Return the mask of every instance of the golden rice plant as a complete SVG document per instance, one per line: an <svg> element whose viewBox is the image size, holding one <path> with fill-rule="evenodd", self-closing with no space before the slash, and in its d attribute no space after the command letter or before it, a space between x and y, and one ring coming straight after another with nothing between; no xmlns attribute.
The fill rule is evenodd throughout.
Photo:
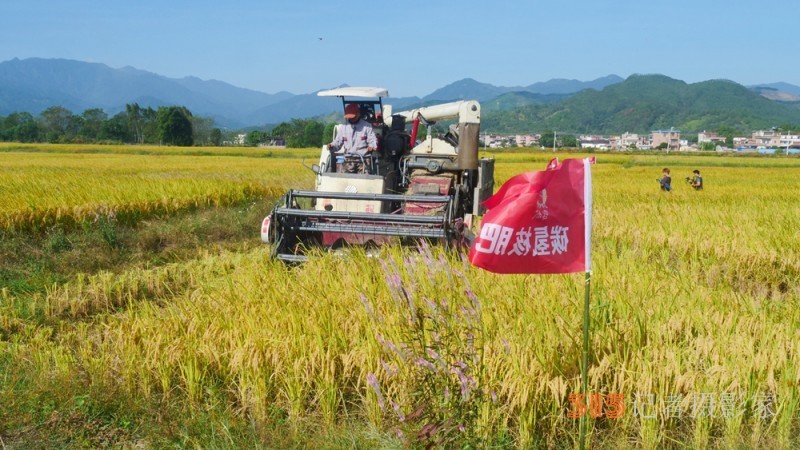
<svg viewBox="0 0 800 450"><path fill-rule="evenodd" d="M286 159L271 160L245 157L208 157L198 158L186 156L106 154L0 153L0 174L3 179L3 189L0 193L0 229L40 229L58 223L73 224L96 220L100 216L111 214L119 221L130 222L155 214L169 214L186 209L230 205L257 197L273 198L279 196L290 186L310 186L311 172L303 173L296 170L298 161Z"/></svg>
<svg viewBox="0 0 800 450"><path fill-rule="evenodd" d="M390 357L391 344L407 343L409 311L431 316L421 322L429 325L440 305L479 305L481 316L480 386L490 393L476 406L471 438L487 445L546 448L575 446L579 421L568 417L570 395L580 391L582 275L500 276L472 268L456 253L437 248L428 253L390 248L374 259L357 250L347 255L321 254L298 268L271 261L266 247L239 253L214 254L166 267L80 276L36 299L49 314L42 324L30 321L11 304L19 300L0 294L0 334L21 329L14 341L0 347L16 376L24 376L36 382L85 380L140 399L184 405L185 414L217 408L230 418L266 424L286 416L287 430L303 441L302 429L313 422L325 433L354 418L388 434L405 431L399 442L415 445L423 441L399 422L400 415L413 418L422 391L429 399L445 401L445 387L459 386L460 376L427 384L429 391L420 390L419 367ZM800 397L800 238L795 204L800 200L800 164L794 159L673 156L600 155L594 170L594 219L589 392L607 396L621 394L625 412L618 418L598 417L589 421L592 448L645 448L720 447L790 448L796 446ZM551 153L496 153L499 181L527 170L542 170ZM436 355L465 355L458 332L418 356L437 364ZM222 171L175 156L159 157L223 184ZM310 182L309 174L274 161L271 169L282 183ZM698 193L680 184L680 171L702 170L707 188ZM231 177L257 178L250 159L238 167L231 158L203 157L227 162ZM673 168L675 191L661 193L655 181L663 165ZM453 322L450 328L423 327L419 339L434 339L433 332L460 328ZM113 155L113 168L138 159L131 155ZM141 176L160 170L153 165L136 173ZM449 320L463 320L474 315L452 314Z"/></svg>

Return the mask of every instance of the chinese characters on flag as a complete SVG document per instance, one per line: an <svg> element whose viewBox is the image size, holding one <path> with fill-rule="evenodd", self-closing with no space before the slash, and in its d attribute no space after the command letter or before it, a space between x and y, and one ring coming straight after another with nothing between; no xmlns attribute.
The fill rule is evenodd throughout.
<svg viewBox="0 0 800 450"><path fill-rule="evenodd" d="M553 159L545 171L523 173L507 181L496 194L484 202L489 211L484 215L480 232L470 250L470 261L474 265L496 273L528 273L535 274L585 272L590 271L591 203L591 165L595 161L588 159L568 159L560 163Z"/></svg>

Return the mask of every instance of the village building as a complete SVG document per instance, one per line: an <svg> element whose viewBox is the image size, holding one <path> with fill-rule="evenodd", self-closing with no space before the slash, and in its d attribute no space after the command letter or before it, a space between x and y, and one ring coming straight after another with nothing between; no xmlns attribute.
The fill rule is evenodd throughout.
<svg viewBox="0 0 800 450"><path fill-rule="evenodd" d="M652 131L650 141L650 146L655 149L659 148L662 144L666 144L666 150L679 150L681 147L681 131L673 129L667 130L658 130Z"/></svg>

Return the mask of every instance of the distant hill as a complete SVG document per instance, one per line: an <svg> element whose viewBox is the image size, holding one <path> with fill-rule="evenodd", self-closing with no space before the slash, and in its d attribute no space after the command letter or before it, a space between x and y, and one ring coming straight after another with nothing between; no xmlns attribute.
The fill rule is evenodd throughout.
<svg viewBox="0 0 800 450"><path fill-rule="evenodd" d="M237 87L221 81L189 77L174 79L129 67L114 69L103 64L61 59L30 58L22 60L16 59L0 63L0 116L22 111L37 115L51 106L61 106L77 114L91 108L101 108L110 115L124 110L127 103L139 103L143 108L176 105L186 106L195 115L214 118L218 126L235 128L256 125L275 124L295 118L314 117L341 111L341 103L337 98L317 97L316 93L297 95L283 91L272 94ZM392 99L393 103L402 106L420 101L418 97Z"/></svg>
<svg viewBox="0 0 800 450"><path fill-rule="evenodd" d="M247 123L258 124L278 123L295 118L304 118L324 116L335 113L341 118L342 108L342 101L337 97L318 97L315 92L310 94L296 95L275 103L267 105L254 111L245 118ZM417 103L421 100L417 97L407 97L386 99L386 103L392 104L396 111L400 108L404 108L408 105Z"/></svg>
<svg viewBox="0 0 800 450"><path fill-rule="evenodd" d="M482 129L497 132L532 132L553 129L564 132L599 133L648 132L655 128L675 127L687 131L714 129L722 125L745 130L790 124L800 124L800 104L794 96L800 96L800 87L785 83L774 83L745 87L729 81L717 80L691 84L658 75L636 75L624 80L614 74L589 81L555 79L523 86L502 87L466 78L447 85L423 97L387 98L385 102L393 105L395 111L431 104L466 99L478 99L483 107ZM29 58L0 62L0 116L23 111L36 115L52 106L63 106L77 115L90 108L101 108L110 115L124 110L126 104L135 102L144 107L184 105L197 116L213 117L217 126L235 128L275 124L295 118L312 118L341 117L341 103L338 98L318 97L315 92L297 95L287 92L271 94L240 88L221 81L200 79L193 77L174 79L130 67L114 69L102 64L60 59Z"/></svg>
<svg viewBox="0 0 800 450"><path fill-rule="evenodd" d="M481 106L482 112L501 111L505 111L530 105L540 105L556 103L563 100L569 96L569 94L541 94L524 91L515 91L506 93L494 98L482 102Z"/></svg>
<svg viewBox="0 0 800 450"><path fill-rule="evenodd" d="M573 94L585 89L602 89L608 86L622 81L623 79L615 75L611 75L586 82L576 80L556 79L532 84L526 87L501 87L479 82L471 78L467 78L457 81L437 90L423 98L423 100L431 100L448 101L470 99L477 100L481 102L492 99L508 93L526 92L536 94Z"/></svg>
<svg viewBox="0 0 800 450"><path fill-rule="evenodd" d="M757 86L749 88L762 96L771 100L782 102L800 102L800 95L795 94L788 91L766 86Z"/></svg>
<svg viewBox="0 0 800 450"><path fill-rule="evenodd" d="M622 82L624 79L616 75L610 75L586 82L573 79L554 79L544 82L538 82L527 86L526 90L530 92L542 94L569 94L576 93L582 90L587 89L601 90L608 86Z"/></svg>
<svg viewBox="0 0 800 450"><path fill-rule="evenodd" d="M777 82L775 83L769 83L750 86L751 88L756 89L762 88L775 91L788 93L798 97L800 97L800 86L798 86L783 82Z"/></svg>
<svg viewBox="0 0 800 450"><path fill-rule="evenodd" d="M438 89L423 98L423 100L428 101L436 100L443 101L470 99L481 102L515 90L525 90L520 87L515 88L499 87L486 83L482 83L470 78L465 78Z"/></svg>
<svg viewBox="0 0 800 450"><path fill-rule="evenodd" d="M129 67L114 69L102 64L60 59L31 58L23 60L15 59L0 63L0 115L5 115L18 111L24 111L36 115L51 106L62 106L78 114L89 108L101 108L111 115L125 109L125 104L137 102L142 106L182 105L199 116L213 117L218 123L236 126L243 124L246 117L258 108L282 101L294 95L287 92L271 94L240 88L215 80L205 81L194 78L173 79Z"/></svg>
<svg viewBox="0 0 800 450"><path fill-rule="evenodd" d="M525 132L555 130L571 133L613 134L626 132L647 133L655 129L666 129L674 127L685 132L694 132L727 126L745 131L785 124L800 124L800 108L772 101L741 85L725 80L714 80L691 84L660 75L633 75L624 81L607 87L601 91L585 90L554 104L533 104L506 111L489 112L483 116L482 128L502 132Z"/></svg>

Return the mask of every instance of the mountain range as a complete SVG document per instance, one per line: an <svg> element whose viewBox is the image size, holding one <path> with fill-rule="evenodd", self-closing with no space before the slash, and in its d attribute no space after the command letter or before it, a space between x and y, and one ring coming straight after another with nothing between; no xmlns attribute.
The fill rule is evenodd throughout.
<svg viewBox="0 0 800 450"><path fill-rule="evenodd" d="M472 98L481 102L484 110L484 129L500 132L523 132L543 128L600 133L613 128L615 132L648 130L655 126L695 129L720 123L732 126L747 126L751 123L800 123L800 87L785 83L774 83L745 87L729 81L719 80L690 84L659 75L634 75L625 80L615 74L589 81L558 79L512 87L496 86L467 78L452 83L421 97L391 98L389 102L398 110L420 105ZM51 106L61 106L77 114L91 108L101 108L110 115L124 110L128 103L154 107L176 105L185 106L196 115L213 118L217 126L231 128L276 124L295 118L319 117L336 114L342 107L338 98L317 97L316 92L297 95L283 91L272 94L237 87L221 81L188 77L176 79L129 67L115 69L103 64L61 59L28 58L0 62L0 116L22 111L36 115Z"/></svg>
<svg viewBox="0 0 800 450"><path fill-rule="evenodd" d="M185 106L196 115L213 118L218 125L228 127L254 126L279 123L294 118L314 117L338 112L341 107L338 98L318 97L315 92L297 95L284 91L272 94L236 87L225 82L188 77L176 79L129 67L115 69L103 64L61 59L28 58L11 60L0 63L0 116L22 111L37 115L50 106L61 106L77 114L89 108L101 108L111 115L124 110L126 104L138 103L142 108L175 105ZM588 82L573 80L554 80L532 84L527 87L499 87L469 79L460 80L423 97L391 98L391 104L396 108L403 108L413 105L468 98L483 101L505 93L516 91L546 95L556 93L566 96L586 88L600 88L623 80L615 75Z"/></svg>
<svg viewBox="0 0 800 450"><path fill-rule="evenodd" d="M607 87L601 91L584 90L555 103L533 103L484 115L481 126L502 133L522 132L522 130L560 130L567 133L592 134L646 133L653 130L674 128L689 132L726 128L748 133L756 129L766 129L774 126L800 128L800 102L779 102L762 96L757 89L749 88L728 80L712 80L690 84L661 75L633 75L622 82Z"/></svg>

